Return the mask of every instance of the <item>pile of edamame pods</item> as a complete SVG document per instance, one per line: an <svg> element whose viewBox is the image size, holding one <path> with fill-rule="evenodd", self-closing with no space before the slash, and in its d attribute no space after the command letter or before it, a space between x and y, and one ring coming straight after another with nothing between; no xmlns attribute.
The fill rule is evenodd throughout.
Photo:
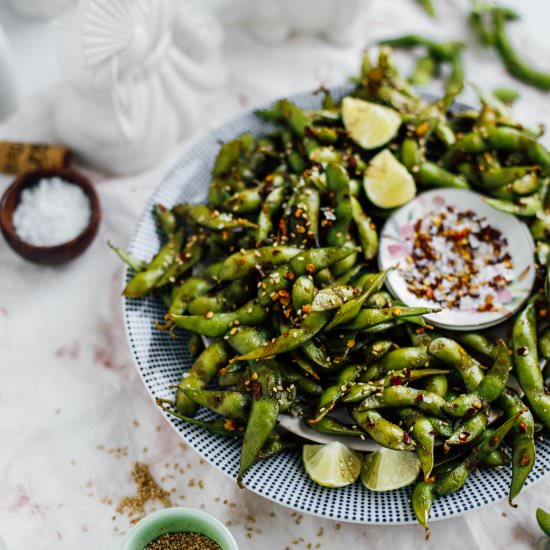
<svg viewBox="0 0 550 550"><path fill-rule="evenodd" d="M449 112L460 85L432 104L422 99L398 74L388 48L381 48L376 62L365 56L351 96L394 109L402 119L397 134L381 146L367 150L351 139L342 122L340 102L324 90L321 109L303 110L285 99L257 114L273 123L273 132L259 137L246 134L221 145L212 172L207 204L178 204L169 209L159 205L154 210L166 241L151 262L139 262L114 246L116 252L135 271L123 292L128 298L156 295L169 310L159 329L192 331L191 345L198 358L178 385L173 404L161 404L175 415L219 435L243 439L239 481L255 461L300 444L296 437L277 430L278 414L299 414L311 428L323 433L369 438L390 449L417 451L423 473L412 494L413 511L426 529L433 498L459 490L473 469L512 464L510 502L518 494L535 462L535 432L550 429L549 369L541 370L538 359L550 358L550 332L544 327L547 310L544 291L550 234L550 217L547 211L550 156L537 139L539 135L513 120L502 104L492 96L481 96L482 109ZM528 223L538 244L538 278L532 296L510 325L510 338L496 341L481 333L442 331L431 328L422 316L434 310L408 306L395 300L384 288L386 273L376 270L378 231L391 211L372 204L363 191L362 179L372 157L387 148L413 176L419 189L437 186L470 188L487 196L487 203L521 217ZM346 408L354 423L342 424L329 414L336 407ZM216 412L219 418L210 422L194 417L200 405ZM510 373L518 380L522 393L507 386ZM209 345L202 350L202 336L209 337ZM510 457L502 442L511 444Z"/></svg>

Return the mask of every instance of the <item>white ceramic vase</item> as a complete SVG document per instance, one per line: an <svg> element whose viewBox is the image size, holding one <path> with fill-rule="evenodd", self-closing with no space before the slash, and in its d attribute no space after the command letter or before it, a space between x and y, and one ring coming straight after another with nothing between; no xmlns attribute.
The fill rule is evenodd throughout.
<svg viewBox="0 0 550 550"><path fill-rule="evenodd" d="M73 1L74 0L9 0L13 11L22 16L26 17L35 18L48 19L58 14L68 2Z"/></svg>
<svg viewBox="0 0 550 550"><path fill-rule="evenodd" d="M369 2L364 0L245 0L243 17L246 26L252 34L260 40L271 43L276 43L284 41L293 33L317 34L338 45L346 45L354 41L360 21Z"/></svg>
<svg viewBox="0 0 550 550"><path fill-rule="evenodd" d="M0 25L0 121L12 114L17 109L17 82L15 65L12 52L3 28Z"/></svg>
<svg viewBox="0 0 550 550"><path fill-rule="evenodd" d="M58 139L73 149L87 162L115 173L124 174L141 171L155 164L180 140L195 130L200 110L200 96L204 91L216 88L226 79L221 53L223 33L216 20L190 0L80 0L74 9L67 11L55 24L59 59L66 82L55 103L54 124Z"/></svg>

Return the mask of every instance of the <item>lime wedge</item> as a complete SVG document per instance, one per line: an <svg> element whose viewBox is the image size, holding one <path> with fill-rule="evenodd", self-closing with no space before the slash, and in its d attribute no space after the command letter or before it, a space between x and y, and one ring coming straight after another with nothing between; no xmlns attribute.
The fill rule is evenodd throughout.
<svg viewBox="0 0 550 550"><path fill-rule="evenodd" d="M361 473L361 480L364 486L370 490L375 491L389 491L410 485L416 480L420 471L420 463L415 452L405 451L397 451L386 448L381 448L380 450L370 454L365 459Z"/></svg>
<svg viewBox="0 0 550 550"><path fill-rule="evenodd" d="M404 165L403 166L387 148L371 159L371 160L365 172L363 184L368 198L375 206L382 208L393 208L401 206L411 200L416 195L416 186L413 178Z"/></svg>
<svg viewBox="0 0 550 550"><path fill-rule="evenodd" d="M302 456L305 469L310 478L321 486L333 488L342 487L350 484L354 482L358 479L361 469L361 459L360 455L339 442L335 441L325 445L304 445L303 448Z"/></svg>
<svg viewBox="0 0 550 550"><path fill-rule="evenodd" d="M546 512L541 508L537 508L536 513L536 518L539 525L542 530L546 536L550 537L550 513Z"/></svg>
<svg viewBox="0 0 550 550"><path fill-rule="evenodd" d="M364 149L375 149L387 143L396 135L401 123L401 118L398 112L391 108L359 99L350 97L345 97L342 102L342 113L343 123L348 133L349 137Z"/></svg>

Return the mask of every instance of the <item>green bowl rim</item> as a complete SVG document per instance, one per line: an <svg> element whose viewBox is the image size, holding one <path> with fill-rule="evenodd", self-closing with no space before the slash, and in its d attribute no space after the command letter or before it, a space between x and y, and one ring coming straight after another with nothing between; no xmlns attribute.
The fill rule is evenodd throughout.
<svg viewBox="0 0 550 550"><path fill-rule="evenodd" d="M217 532L223 540L222 542L216 541L222 548L222 550L239 550L237 543L229 529L218 519L212 515L202 510L188 507L172 507L154 511L143 518L132 527L126 536L120 550L144 550L141 545L138 539L146 532L154 529L157 523L168 517L175 519L180 518L208 524ZM200 532L199 529L193 532Z"/></svg>

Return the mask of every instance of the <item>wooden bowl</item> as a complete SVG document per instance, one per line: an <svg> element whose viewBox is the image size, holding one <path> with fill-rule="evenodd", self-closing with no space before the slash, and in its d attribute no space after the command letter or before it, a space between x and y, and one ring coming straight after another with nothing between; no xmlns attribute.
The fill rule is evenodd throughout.
<svg viewBox="0 0 550 550"><path fill-rule="evenodd" d="M49 170L38 170L21 175L7 188L0 202L0 227L5 238L12 249L27 260L40 264L55 265L65 263L79 256L92 242L97 232L101 216L101 211L98 196L92 184L86 177L72 170L66 169L53 169ZM80 187L87 196L90 202L91 215L88 225L81 234L69 241L55 246L36 246L23 241L16 232L13 223L13 214L19 202L22 191L38 183L41 179L57 177Z"/></svg>

